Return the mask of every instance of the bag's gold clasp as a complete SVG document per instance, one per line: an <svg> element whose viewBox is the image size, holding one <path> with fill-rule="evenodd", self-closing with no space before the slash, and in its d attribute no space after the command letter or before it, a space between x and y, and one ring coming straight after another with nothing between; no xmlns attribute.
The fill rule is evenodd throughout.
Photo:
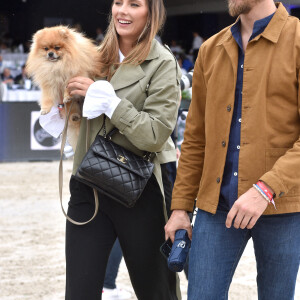
<svg viewBox="0 0 300 300"><path fill-rule="evenodd" d="M117 159L119 161L124 164L128 163L127 162L127 158L123 157L125 156L119 155Z"/></svg>

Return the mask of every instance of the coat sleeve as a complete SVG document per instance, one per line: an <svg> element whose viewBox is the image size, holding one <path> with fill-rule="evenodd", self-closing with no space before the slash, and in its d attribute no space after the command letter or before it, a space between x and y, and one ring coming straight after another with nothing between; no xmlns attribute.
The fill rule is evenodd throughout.
<svg viewBox="0 0 300 300"><path fill-rule="evenodd" d="M178 109L180 101L180 79L181 73L179 67L176 77L176 63L174 58L163 61L152 77L148 92L148 96L145 101L142 111L138 111L128 99L124 98L117 107L112 116L111 121L130 142L139 149L148 152L159 152L171 134L176 124Z"/></svg>
<svg viewBox="0 0 300 300"><path fill-rule="evenodd" d="M291 149L287 150L285 154L278 159L273 166L271 170L264 174L260 179L266 183L272 188L276 195L276 197L280 197L284 196L293 188L300 185L300 136ZM300 82L300 70L298 70L298 109L299 123L300 121L300 88L299 90Z"/></svg>
<svg viewBox="0 0 300 300"><path fill-rule="evenodd" d="M173 192L171 209L182 209L188 211L192 211L199 188L200 181L202 174L205 149L205 121L206 89L206 85L203 72L203 59L202 55L203 47L201 47L195 66L193 77L192 99L186 122L186 126L184 134L184 140L181 149L181 154L174 188Z"/></svg>

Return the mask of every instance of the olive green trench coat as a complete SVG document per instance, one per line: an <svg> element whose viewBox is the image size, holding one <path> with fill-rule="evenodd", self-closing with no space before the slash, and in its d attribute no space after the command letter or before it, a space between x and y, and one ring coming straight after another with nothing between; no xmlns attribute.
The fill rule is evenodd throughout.
<svg viewBox="0 0 300 300"><path fill-rule="evenodd" d="M150 52L145 61L140 65L133 65L125 64L120 66L113 76L110 82L114 88L117 96L122 99L114 112L111 119L106 118L106 127L107 133L115 127L119 129L119 133L113 135L112 141L130 150L139 155L143 155L146 151L156 154L153 161L155 165L154 172L163 194L160 165L161 164L176 160L176 153L175 148L170 136L176 124L178 109L180 101L180 84L181 72L176 60L169 50L164 47L155 40L153 40ZM81 162L86 151L86 124L87 120L84 117L81 123L80 132L74 159L73 175L75 174L78 167ZM103 123L103 114L97 118L90 120L90 139L87 144L91 144ZM99 133L103 135L103 129Z"/></svg>

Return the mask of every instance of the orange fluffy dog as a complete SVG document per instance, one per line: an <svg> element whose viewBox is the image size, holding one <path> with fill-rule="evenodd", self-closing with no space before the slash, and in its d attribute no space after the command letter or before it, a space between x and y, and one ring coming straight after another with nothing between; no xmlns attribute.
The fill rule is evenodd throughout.
<svg viewBox="0 0 300 300"><path fill-rule="evenodd" d="M66 110L61 111L65 118L65 111L69 112L70 104L70 100L74 101L70 114L68 130L68 140L75 151L77 142L82 112L83 97L79 96L70 96L67 92L66 87L69 80L74 77L81 76L92 78L96 77L99 70L97 48L90 39L87 38L82 34L66 26L57 26L42 29L36 32L33 37L33 41L28 58L26 66L28 73L32 76L35 83L39 85L42 91L42 95L40 100L41 114L48 114L53 106L57 106L63 100Z"/></svg>

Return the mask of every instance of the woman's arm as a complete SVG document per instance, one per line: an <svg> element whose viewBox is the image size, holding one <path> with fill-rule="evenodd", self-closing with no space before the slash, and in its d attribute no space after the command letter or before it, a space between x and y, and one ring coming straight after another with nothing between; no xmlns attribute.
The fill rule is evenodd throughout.
<svg viewBox="0 0 300 300"><path fill-rule="evenodd" d="M129 99L123 98L115 110L112 116L111 121L128 140L135 146L141 150L151 152L159 152L171 134L175 126L177 118L178 108L180 101L180 75L179 67L176 75L176 69L175 60L173 58L162 62L152 77L148 92L148 96L145 101L142 111L138 111L133 105Z"/></svg>

